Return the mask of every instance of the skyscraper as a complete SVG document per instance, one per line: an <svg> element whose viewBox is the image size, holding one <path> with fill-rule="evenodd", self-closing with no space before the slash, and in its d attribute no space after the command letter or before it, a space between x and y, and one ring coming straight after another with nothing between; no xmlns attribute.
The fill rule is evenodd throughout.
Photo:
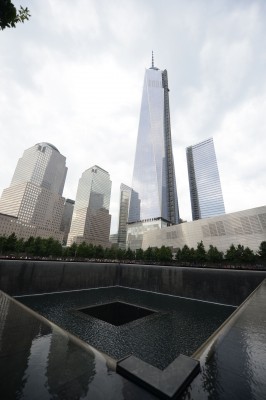
<svg viewBox="0 0 266 400"><path fill-rule="evenodd" d="M74 200L68 199L66 199L64 205L64 209L61 223L60 230L63 231L63 244L66 245L68 236L70 229L72 218L74 208L74 204L75 204Z"/></svg>
<svg viewBox="0 0 266 400"><path fill-rule="evenodd" d="M186 150L189 182L192 214L192 219L195 220L218 215L225 213L224 203L223 198L219 174L213 139L209 137L209 139L187 148Z"/></svg>
<svg viewBox="0 0 266 400"><path fill-rule="evenodd" d="M132 231L130 224L147 222L154 228L159 228L168 224L177 224L179 221L179 214L174 164L172 148L170 118L169 97L168 78L166 70L162 71L154 66L154 61L152 55L152 66L145 73L143 89L137 142L132 183L132 193L130 203L128 222L129 223L128 230Z"/></svg>
<svg viewBox="0 0 266 400"><path fill-rule="evenodd" d="M19 160L12 179L10 186L4 190L0 202L0 212L6 214L17 217L17 223L23 225L36 229L34 234L43 237L52 237L61 240L62 234L60 227L63 210L64 202L62 195L67 171L66 162L66 158L60 153L56 147L49 143L41 142L24 151L23 155Z"/></svg>
<svg viewBox="0 0 266 400"><path fill-rule="evenodd" d="M127 228L128 215L129 207L129 203L132 189L126 185L122 183L120 187L120 203L119 214L118 235L118 239L117 241L120 248L124 249L126 248Z"/></svg>
<svg viewBox="0 0 266 400"><path fill-rule="evenodd" d="M79 181L74 208L70 230L68 237L67 245L70 246L74 241L78 244L83 242L90 243L94 245L101 245L104 247L109 247L109 238L111 219L109 212L111 189L111 183L109 173L96 165L83 172L83 173Z"/></svg>

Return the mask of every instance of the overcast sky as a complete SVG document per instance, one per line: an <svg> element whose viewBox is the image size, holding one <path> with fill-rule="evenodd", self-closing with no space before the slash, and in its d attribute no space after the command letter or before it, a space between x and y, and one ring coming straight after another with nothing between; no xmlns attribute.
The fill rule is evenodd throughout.
<svg viewBox="0 0 266 400"><path fill-rule="evenodd" d="M112 181L111 211L112 217L112 234L117 231L120 183L131 185L144 73L151 63L151 49L155 54L155 66L168 70L172 135L180 213L181 218L191 221L191 213L185 148L213 136L216 151L226 212L232 212L265 205L266 189L266 1L238 0L59 0L14 0L15 7L21 5L30 9L31 19L15 28L0 31L0 166L0 192L9 185L18 160L26 149L39 142L51 142L66 157L68 170L64 193L65 197L75 199L78 181L83 171L96 164L108 171Z"/></svg>

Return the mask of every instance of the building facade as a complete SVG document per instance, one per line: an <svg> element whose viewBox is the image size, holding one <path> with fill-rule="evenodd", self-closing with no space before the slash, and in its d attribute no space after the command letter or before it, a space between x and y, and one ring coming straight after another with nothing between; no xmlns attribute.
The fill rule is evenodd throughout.
<svg viewBox="0 0 266 400"><path fill-rule="evenodd" d="M63 245L66 245L71 224L74 207L75 201L70 199L66 199L64 205L64 207L62 219L60 229L63 233Z"/></svg>
<svg viewBox="0 0 266 400"><path fill-rule="evenodd" d="M83 242L95 245L101 245L106 248L110 246L109 238L111 219L109 212L111 189L111 182L109 173L96 165L83 172L83 173L79 181L74 208L70 230L68 237L67 245L71 246L74 242L78 244Z"/></svg>
<svg viewBox="0 0 266 400"><path fill-rule="evenodd" d="M192 214L192 219L196 220L223 214L225 213L224 203L223 198L219 174L213 139L209 137L209 139L187 148L186 151L189 183Z"/></svg>
<svg viewBox="0 0 266 400"><path fill-rule="evenodd" d="M4 190L0 202L0 213L13 216L17 218L17 224L23 226L17 230L23 232L23 231L36 232L31 236L40 236L45 238L52 237L55 239L62 240L62 233L60 230L64 204L64 199L62 195L67 172L66 159L53 145L44 142L39 143L24 151L23 155L19 160L12 179L10 186Z"/></svg>
<svg viewBox="0 0 266 400"><path fill-rule="evenodd" d="M118 234L117 239L118 247L122 249L126 249L127 229L128 214L129 208L129 203L132 189L128 186L122 183L120 186L120 200L119 215L118 230Z"/></svg>
<svg viewBox="0 0 266 400"><path fill-rule="evenodd" d="M128 221L128 233L132 239L137 227L130 224L138 224L139 228L139 241L146 222L149 222L150 229L159 229L163 223L169 225L179 223L179 214L174 164L172 148L170 117L169 97L168 78L166 69L163 71L155 67L152 59L152 68L146 69L143 88L137 141L134 165L132 185L132 192L130 202ZM132 240L130 245L133 246Z"/></svg>
<svg viewBox="0 0 266 400"><path fill-rule="evenodd" d="M191 248L196 248L198 243L202 241L206 249L211 245L216 246L219 251L225 252L232 244L236 245L240 244L249 247L252 251L257 251L261 242L266 240L266 206L254 208L222 215L198 220L190 222L186 222L175 226L171 226L157 231L150 231L145 233L143 239L143 244L142 248L145 250L149 247L156 247L167 246L174 249L181 248L185 245Z"/></svg>

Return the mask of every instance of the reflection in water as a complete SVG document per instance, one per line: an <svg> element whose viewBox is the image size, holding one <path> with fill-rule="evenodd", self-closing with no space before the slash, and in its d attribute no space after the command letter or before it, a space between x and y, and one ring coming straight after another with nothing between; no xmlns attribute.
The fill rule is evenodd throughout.
<svg viewBox="0 0 266 400"><path fill-rule="evenodd" d="M84 397L87 394L89 385L92 380L95 373L95 359L92 354L88 356L86 352L79 350L76 346L66 335L62 337L62 333L54 329L51 341L51 348L48 356L47 371L47 380L49 387L49 392L54 395L58 393L58 383L60 382L61 387L59 391L60 395L71 399ZM75 385L66 385L70 378L76 378Z"/></svg>
<svg viewBox="0 0 266 400"><path fill-rule="evenodd" d="M209 343L203 351L201 358L201 372L194 380L181 399L224 400L262 400L266 399L266 320L265 316L266 292L266 280L263 285L259 287L252 297L238 310L231 322L230 326L225 327L221 330L212 343Z"/></svg>
<svg viewBox="0 0 266 400"><path fill-rule="evenodd" d="M52 329L22 309L19 310L17 305L1 294L0 298L1 322L0 338L1 350L0 366L1 386L1 399L32 399L41 397L41 399L61 398L78 399L87 396L89 385L95 373L95 362L93 354L89 354L76 346L69 338L56 328Z"/></svg>
<svg viewBox="0 0 266 400"><path fill-rule="evenodd" d="M1 318L1 337L0 341L1 345L0 373L1 379L1 395L3 399L9 398L11 399L16 398L18 399L23 398L24 387L27 381L27 377L24 374L28 367L28 362L31 352L32 340L37 336L40 329L40 322L37 320L32 320L32 316L24 312L18 312L17 306L13 303L1 293L0 296Z"/></svg>
<svg viewBox="0 0 266 400"><path fill-rule="evenodd" d="M28 358L28 365L24 373L23 380L25 381L25 385L20 399L28 399L34 394L37 396L40 388L42 387L42 399L50 399L49 392L47 386L47 380L46 373L48 356L50 351L50 346L52 334L44 336L38 336L32 340L32 346L31 344L30 354Z"/></svg>
<svg viewBox="0 0 266 400"><path fill-rule="evenodd" d="M4 400L43 400L47 399L60 400L76 400L80 399L109 400L153 399L154 397L108 368L105 358L95 350L86 351L82 345L58 327L45 323L12 299L0 292L0 397Z"/></svg>

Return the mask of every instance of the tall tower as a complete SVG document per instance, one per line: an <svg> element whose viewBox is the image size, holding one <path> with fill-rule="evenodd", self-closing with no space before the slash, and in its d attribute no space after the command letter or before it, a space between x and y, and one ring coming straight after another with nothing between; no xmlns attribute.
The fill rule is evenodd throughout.
<svg viewBox="0 0 266 400"><path fill-rule="evenodd" d="M152 56L152 66L146 70L144 80L141 108L133 175L132 188L137 194L131 199L130 206L128 223L157 218L161 219L171 224L175 224L179 222L179 215L174 165L172 149L170 120L169 93L167 72L154 67L154 62Z"/></svg>
<svg viewBox="0 0 266 400"><path fill-rule="evenodd" d="M169 97L168 78L166 70L162 71L154 66L153 53L152 55L152 66L145 73L143 89L137 142L132 183L132 193L130 203L128 222L130 224L135 223L152 222L153 229L159 228L166 225L179 223L179 214L174 164L172 148L170 118ZM132 230L129 225L129 234ZM140 242L135 245L140 246ZM131 247L135 247L131 242Z"/></svg>
<svg viewBox="0 0 266 400"><path fill-rule="evenodd" d="M109 173L96 165L83 172L83 173L79 181L74 208L70 230L68 237L67 245L69 246L74 242L78 244L83 242L90 243L94 245L101 245L104 247L109 247L109 239L111 219L109 212L111 189L111 184Z"/></svg>
<svg viewBox="0 0 266 400"><path fill-rule="evenodd" d="M223 198L219 174L213 139L209 137L209 139L187 148L186 150L189 182L192 214L192 219L195 220L220 215L225 213L224 203Z"/></svg>
<svg viewBox="0 0 266 400"><path fill-rule="evenodd" d="M60 227L63 210L64 202L62 195L67 172L66 162L66 158L60 153L56 147L49 143L41 142L24 151L23 155L19 160L12 179L10 186L4 190L0 202L0 212L17 217L18 223L24 226L35 227L34 236L51 237L62 240L62 233L60 233Z"/></svg>

